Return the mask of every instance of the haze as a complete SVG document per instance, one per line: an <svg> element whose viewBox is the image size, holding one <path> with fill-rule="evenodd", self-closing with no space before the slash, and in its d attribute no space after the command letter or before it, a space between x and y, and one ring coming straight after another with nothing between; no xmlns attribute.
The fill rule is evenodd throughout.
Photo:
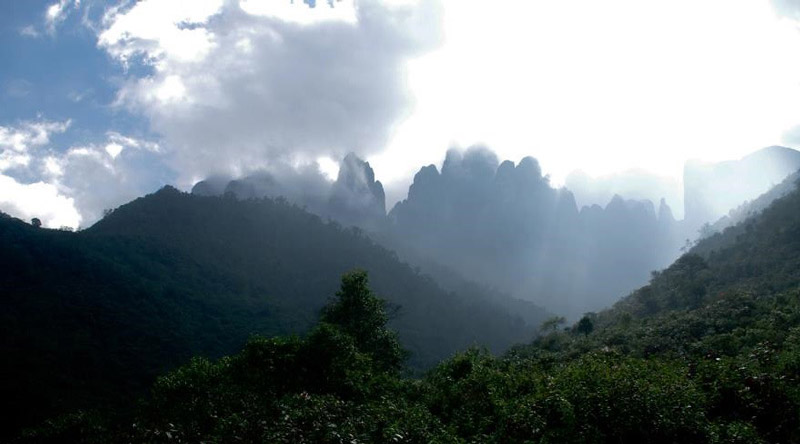
<svg viewBox="0 0 800 444"><path fill-rule="evenodd" d="M65 0L22 0L0 2L0 357L1 442L236 442L769 443L800 443L800 343L800 0Z"/></svg>
<svg viewBox="0 0 800 444"><path fill-rule="evenodd" d="M682 218L682 168L686 159L731 160L768 145L798 146L800 142L800 39L797 2L787 1L538 1L534 2L380 1L299 3L202 1L189 4L147 1L109 7L98 1L16 2L4 6L1 50L6 62L0 70L5 105L0 113L0 209L24 218L41 217L47 226L89 226L108 209L169 182L187 190L197 181L216 174L237 176L259 169L315 164L333 181L340 160L350 151L369 161L386 187L389 206L404 198L414 173L424 164L441 164L446 149L483 143L504 159L537 158L555 186L567 183L570 172L609 183L613 174L635 169L646 176L641 185L611 188L599 198L584 192L576 196L580 204L605 204L615 192L656 201L664 196Z"/></svg>

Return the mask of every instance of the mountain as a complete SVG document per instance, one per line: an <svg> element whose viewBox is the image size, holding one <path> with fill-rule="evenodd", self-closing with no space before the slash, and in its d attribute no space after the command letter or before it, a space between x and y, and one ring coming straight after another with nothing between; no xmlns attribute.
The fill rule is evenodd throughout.
<svg viewBox="0 0 800 444"><path fill-rule="evenodd" d="M786 147L772 146L760 150L746 156L741 159L715 163L687 162L684 169L684 195L685 219L690 227L696 229L705 223L713 223L746 200L752 199L764 193L800 168L800 152Z"/></svg>
<svg viewBox="0 0 800 444"><path fill-rule="evenodd" d="M232 438L246 442L403 442L604 443L637 442L657 443L696 442L723 444L792 443L800 441L800 190L795 189L745 221L703 240L667 268L652 275L651 282L600 313L587 313L575 324L562 328L565 319L554 317L541 325L541 335L498 358L476 348L457 354L418 378L402 374L396 365L402 354L394 335L386 328L384 306L373 294L363 273L344 274L338 295L323 312L321 321L306 338L253 339L237 354L215 361L199 358L159 379L136 411L118 418L83 412L47 422L26 436L25 442L217 442ZM620 198L613 206L629 208Z"/></svg>
<svg viewBox="0 0 800 444"><path fill-rule="evenodd" d="M501 162L488 150L477 148L465 152L449 151L440 173L434 165L422 168L415 176L406 200L398 203L389 213L388 242L401 256L415 263L426 262L443 264L461 274L523 299L530 300L554 312L576 317L585 311L599 309L629 291L645 283L650 271L665 266L677 255L680 245L670 208L663 201L657 214L650 201L632 201L616 195L606 207L594 206L578 209L570 190L553 188L535 159L526 157L516 165L509 161Z"/></svg>
<svg viewBox="0 0 800 444"><path fill-rule="evenodd" d="M194 355L216 357L238 350L250 335L301 334L314 324L323 305L334 293L341 274L356 267L368 270L377 293L389 300L395 314L390 326L397 330L404 346L411 350L411 367L423 369L471 344L482 344L498 352L535 334L524 317L537 323L547 315L536 307L526 306L530 313L513 313L475 287L459 294L441 289L433 280L399 261L394 253L379 246L356 229L341 228L282 200L211 197L185 194L168 187L116 209L93 227L76 233L41 229L9 217L0 217L0 284L4 309L0 315L0 350L2 355L0 392L8 414L4 432L65 410L114 403L128 406L159 373L182 363Z"/></svg>
<svg viewBox="0 0 800 444"><path fill-rule="evenodd" d="M736 161L707 164L688 162L685 169L685 220L676 220L665 198L656 207L650 200L630 199L614 193L603 205L578 206L572 190L552 187L536 159L527 156L517 164L510 161L500 162L496 155L484 147L473 147L464 152L449 150L440 171L433 165L425 166L416 174L406 197L385 215L385 194L370 165L351 153L342 162L336 182L330 183L313 167L293 173L264 171L230 181L213 178L196 184L192 193L203 195L231 194L241 199L280 195L318 215L365 229L371 237L398 253L400 257L443 283L457 274L499 293L505 293L575 319L585 312L599 310L647 282L650 272L666 266L696 239L700 228L746 200L754 198L800 166L800 153L787 148L769 147ZM597 181L599 196L623 188L620 179L627 176L646 188L664 191L673 186L640 172L631 172ZM590 180L573 174L570 182L586 197Z"/></svg>
<svg viewBox="0 0 800 444"><path fill-rule="evenodd" d="M714 233L721 232L728 227L736 225L758 214L770 205L773 201L790 193L796 189L798 181L800 181L800 170L788 176L780 183L761 195L750 201L746 201L737 207L729 211L729 213L721 218L704 230L706 236Z"/></svg>
<svg viewBox="0 0 800 444"><path fill-rule="evenodd" d="M346 226L356 226L373 231L381 228L385 221L386 209L384 189L380 181L376 180L374 172L370 165L350 152L340 163L337 179L332 184L324 177L315 166L288 168L276 171L262 170L240 178L231 180L223 177L211 177L195 184L192 189L192 194L203 196L221 196L229 193L239 199L248 199L268 197L283 197L317 215L335 220Z"/></svg>
<svg viewBox="0 0 800 444"><path fill-rule="evenodd" d="M574 193L578 206L605 205L616 195L624 196L629 199L646 200L657 202L663 199L681 212L683 197L681 186L678 178L660 176L645 170L631 169L616 173L594 177L581 170L571 172L565 179L564 186Z"/></svg>

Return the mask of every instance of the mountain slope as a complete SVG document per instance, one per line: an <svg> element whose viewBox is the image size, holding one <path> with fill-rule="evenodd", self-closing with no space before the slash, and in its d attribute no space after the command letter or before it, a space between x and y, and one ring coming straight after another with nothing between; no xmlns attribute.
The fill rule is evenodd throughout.
<svg viewBox="0 0 800 444"><path fill-rule="evenodd" d="M771 204L775 200L788 194L795 190L800 179L800 170L787 177L780 183L761 195L743 203L737 207L729 211L728 215L722 217L714 223L710 225L707 235L723 231L725 228L733 226L749 218L757 215Z"/></svg>
<svg viewBox="0 0 800 444"><path fill-rule="evenodd" d="M91 228L78 233L37 229L13 218L0 218L0 283L5 310L0 314L3 361L2 399L15 409L6 426L12 428L72 408L101 405L111 400L127 403L159 374L195 355L215 357L237 350L252 333L267 335L302 333L316 321L319 310L334 292L341 274L357 266L370 272L377 293L398 307L392 325L412 355L411 362L417 369L428 366L475 342L500 351L514 342L530 338L534 330L521 319L475 292L468 298L444 290L354 229L343 229L282 201L192 196L167 188L121 207Z"/></svg>
<svg viewBox="0 0 800 444"><path fill-rule="evenodd" d="M596 205L579 209L570 190L553 188L535 159L528 157L515 164L509 161L500 163L494 153L480 148L472 148L463 153L451 149L440 171L433 165L422 168L415 176L406 199L396 204L388 215L389 221L385 242L405 258L418 262L442 264L465 276L540 305L554 312L575 318L586 311L599 309L646 282L650 271L663 267L676 257L680 246L676 232L677 226L665 202L657 210L650 201L630 201L616 195L605 208Z"/></svg>
<svg viewBox="0 0 800 444"><path fill-rule="evenodd" d="M385 319L363 278L345 275L339 300L327 311L340 314L324 319L308 338L254 339L238 354L214 362L199 358L160 379L138 413L117 422L79 415L40 426L30 443L49 437L56 442L69 436L90 437L87 430L104 442L223 441L231 437L250 442L402 442L605 443L638 442L656 443L697 442L725 444L800 443L800 266L800 190L777 200L757 217L747 221L743 231L727 230L713 243L704 241L665 270L653 275L652 282L600 314L588 314L572 327L558 329L564 318L554 318L541 326L544 334L528 345L517 347L499 359L474 348L448 359L418 380L401 376L394 366L382 367L383 357L397 357L397 346L382 322L361 322L356 319ZM368 324L378 328L373 334L363 332ZM387 338L378 347L371 339ZM354 278L364 286L351 286Z"/></svg>
<svg viewBox="0 0 800 444"><path fill-rule="evenodd" d="M771 146L752 153L740 159L715 163L704 163L696 161L687 162L684 169L684 197L685 219L692 231L705 223L712 223L741 204L742 200L751 199L767 191L800 168L800 152L794 149L778 146Z"/></svg>

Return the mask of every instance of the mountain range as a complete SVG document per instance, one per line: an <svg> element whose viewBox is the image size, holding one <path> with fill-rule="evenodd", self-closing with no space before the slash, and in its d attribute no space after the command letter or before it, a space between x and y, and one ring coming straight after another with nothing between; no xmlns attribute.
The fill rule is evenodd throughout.
<svg viewBox="0 0 800 444"><path fill-rule="evenodd" d="M325 221L283 200L195 196L168 187L122 206L90 228L77 233L39 228L7 216L0 217L0 281L4 309L0 315L0 352L5 357L0 365L0 396L4 401L9 426L29 425L60 411L108 404L123 405L132 403L157 375L197 354L214 358L237 350L253 334L272 336L304 333L318 319L319 311L334 292L341 274L358 267L369 271L375 290L392 305L392 324L411 353L410 367L419 371L472 344L481 344L499 352L519 341L529 340L548 313L528 302L519 301L466 282L458 283L458 293L446 290L356 229Z"/></svg>
<svg viewBox="0 0 800 444"><path fill-rule="evenodd" d="M139 406L131 410L79 411L57 417L23 433L19 442L222 442L231 439L247 442L408 442L608 443L627 442L791 443L800 440L800 219L800 193L796 181L764 196L781 195L743 220L701 239L669 266L652 274L648 283L599 313L587 313L571 325L557 315L540 324L539 335L498 356L474 346L444 360L422 375L401 372L402 346L386 323L387 305L373 294L366 272L344 273L339 290L324 309L318 323L306 335L250 339L238 353L217 360L199 356L159 378ZM206 213L211 198L190 197L168 189L116 211L93 236L133 236L141 246L150 233L171 233L157 243L175 246L196 235L197 227L182 214L200 220L224 217L219 205ZM259 199L239 201L231 196L220 200L234 206L264 205ZM524 160L521 179L538 178L532 161ZM158 228L164 224L186 227L186 234ZM448 321L427 319L446 335ZM225 247L215 246L213 256L223 260ZM236 246L237 236L223 236L224 242ZM203 263L205 246L192 254ZM308 233L308 227L293 219L298 230ZM225 227L242 228L236 222L226 221ZM220 227L207 221L201 226Z"/></svg>
<svg viewBox="0 0 800 444"><path fill-rule="evenodd" d="M372 237L441 282L454 273L573 319L585 312L601 309L646 282L651 272L672 263L699 235L704 223L711 224L744 201L755 198L800 168L800 152L785 147L768 147L738 160L711 164L689 161L684 171L685 218L678 221L664 198L657 205L646 199L635 200L614 194L604 206L595 204L579 207L571 190L553 187L536 159L528 156L516 164L508 160L501 162L489 149L474 147L465 151L449 150L440 170L434 165L424 166L414 177L406 199L399 202L385 215L385 194L370 165L351 154L344 159L337 178L331 185L307 170L285 179L288 184L303 183L286 194L279 175L263 172L211 186L209 181L200 181L191 192L198 194L232 194L240 199L281 195L321 216L364 228Z"/></svg>

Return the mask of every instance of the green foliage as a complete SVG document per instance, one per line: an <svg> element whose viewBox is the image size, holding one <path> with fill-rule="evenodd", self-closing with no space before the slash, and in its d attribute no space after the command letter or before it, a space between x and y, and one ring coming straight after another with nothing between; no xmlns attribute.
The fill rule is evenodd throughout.
<svg viewBox="0 0 800 444"><path fill-rule="evenodd" d="M411 351L408 363L417 373L477 341L498 352L533 335L536 319L530 326L480 291L447 292L356 230L342 228L280 200L247 200L193 196L167 188L109 212L97 225L77 233L40 229L10 217L0 217L0 301L0 354L0 398L8 414L0 426L0 439L25 427L76 409L129 409L159 375L200 355L214 359L237 352L251 335L274 336L307 333L314 326L328 297L336 291L342 273L357 267L368 268L375 290L400 309L390 323L401 343ZM374 350L395 340L394 333L385 328L359 343ZM403 356L396 347L380 359L384 367L398 369Z"/></svg>
<svg viewBox="0 0 800 444"><path fill-rule="evenodd" d="M345 333L354 339L359 350L370 355L382 370L399 370L407 354L402 348L395 333L386 327L388 320L385 310L385 301L378 299L368 287L367 273L363 271L355 271L345 274L342 278L341 289L336 293L337 298L336 302L325 307L322 313L321 322L336 325Z"/></svg>
<svg viewBox="0 0 800 444"><path fill-rule="evenodd" d="M364 271L344 274L337 297L323 310L321 320L305 337L252 338L239 354L215 360L198 358L158 379L150 395L135 412L113 416L78 413L57 418L23 434L20 442L111 442L444 443L790 443L800 442L800 270L793 266L800 255L800 192L777 201L731 241L730 230L702 241L695 248L612 309L585 316L570 328L558 331L559 319L550 320L540 337L497 358L485 349L471 348L444 361L420 378L411 378L401 371L402 348L387 326L386 304L372 294Z"/></svg>
<svg viewBox="0 0 800 444"><path fill-rule="evenodd" d="M575 331L582 334L587 335L593 331L594 327L594 314L587 314L582 317L579 321L575 327Z"/></svg>
<svg viewBox="0 0 800 444"><path fill-rule="evenodd" d="M400 349L397 340L372 342L366 339L387 330L384 301L371 294L364 271L344 274L341 290L325 311L325 322L321 322L304 338L252 338L239 354L214 361L198 358L158 379L149 398L141 406L133 419L119 422L116 427L105 430L108 441L133 442L225 442L232 441L290 443L412 442L453 441L433 416L421 405L409 401L406 395L411 389L408 381L400 379L394 367L387 367L385 357ZM26 434L31 441L55 434L46 428Z"/></svg>
<svg viewBox="0 0 800 444"><path fill-rule="evenodd" d="M539 329L541 333L546 333L555 331L562 325L566 323L566 318L562 316L556 316L548 319L542 323Z"/></svg>

